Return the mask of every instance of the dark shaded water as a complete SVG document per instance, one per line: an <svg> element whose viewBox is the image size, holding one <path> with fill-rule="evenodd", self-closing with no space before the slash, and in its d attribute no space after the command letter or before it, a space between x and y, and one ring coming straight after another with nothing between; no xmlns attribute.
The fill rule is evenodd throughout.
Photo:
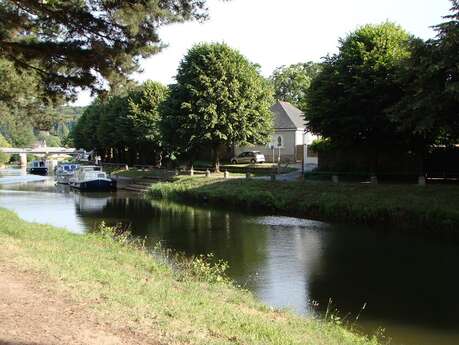
<svg viewBox="0 0 459 345"><path fill-rule="evenodd" d="M386 335L393 338L393 344L420 345L448 345L459 344L459 302L457 298L459 283L458 267L459 261L459 245L446 242L353 226L333 225L301 219L272 216L256 216L208 208L194 207L167 202L147 201L135 194L121 192L108 194L83 194L72 192L48 180L24 184L8 184L0 187L0 207L15 210L23 219L65 227L76 233L83 233L103 220L110 224L118 223L129 224L133 233L146 238L151 245L161 241L163 246L192 254L212 253L230 263L230 276L252 291L268 304L279 307L288 307L304 314L325 311L330 297L342 317L353 321L363 305L367 303L356 328L372 335L379 327L386 328ZM311 301L317 302L319 307L311 307Z"/></svg>

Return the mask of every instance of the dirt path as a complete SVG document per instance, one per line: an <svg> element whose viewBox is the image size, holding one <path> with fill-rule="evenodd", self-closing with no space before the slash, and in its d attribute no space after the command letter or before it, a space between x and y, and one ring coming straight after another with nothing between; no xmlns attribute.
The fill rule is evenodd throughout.
<svg viewBox="0 0 459 345"><path fill-rule="evenodd" d="M46 287L46 282L37 273L20 271L12 265L0 260L0 345L61 345L65 344L78 345L119 345L130 344L137 345L144 344L159 345L155 340L126 327L119 327L101 319L88 306L74 301L66 296L58 295Z"/></svg>

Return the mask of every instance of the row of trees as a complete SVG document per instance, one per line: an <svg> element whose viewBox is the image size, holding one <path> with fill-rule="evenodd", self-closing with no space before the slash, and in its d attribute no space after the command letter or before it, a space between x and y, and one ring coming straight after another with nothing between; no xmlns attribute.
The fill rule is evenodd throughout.
<svg viewBox="0 0 459 345"><path fill-rule="evenodd" d="M269 109L274 97L293 103L304 111L309 129L327 139L328 147L350 148L368 153L370 169L377 169L378 154L392 150L417 153L421 158L433 144L456 144L459 138L458 98L458 45L459 9L458 0L452 0L453 8L445 23L436 26L437 38L425 41L412 36L399 26L389 22L378 25L365 25L340 40L339 53L325 57L322 63L309 62L277 68L268 81L261 77L257 66L249 62L238 52L223 44L200 44L191 49L180 64L176 78L177 83L166 88L153 83L138 87L114 88L108 97L99 99L86 111L75 132L75 144L89 149L96 148L109 158L132 161L164 156L192 159L203 149L212 149L216 167L224 147L267 142L272 128L272 116ZM162 97L147 95L151 85L155 85ZM147 118L136 110L138 106L156 115Z"/></svg>
<svg viewBox="0 0 459 345"><path fill-rule="evenodd" d="M78 148L95 149L106 159L121 162L133 162L140 161L145 163L150 161L150 158L161 152L162 142L159 138L159 106L166 98L168 90L165 86L154 82L146 82L145 84L120 91L116 94L110 95L105 99L100 97L85 110L74 129L73 134L74 143Z"/></svg>
<svg viewBox="0 0 459 345"><path fill-rule="evenodd" d="M261 76L257 66L249 61L237 51L224 44L198 44L189 51L180 64L176 78L177 84L166 87L154 82L148 82L141 86L127 87L120 92L114 92L105 99L100 97L86 110L77 125L73 135L76 146L88 149L95 149L107 159L128 162L158 162L165 156L193 160L202 150L211 149L213 153L215 169L219 169L220 156L228 146L264 143L268 140L272 129L272 115L270 109L273 101L271 84Z"/></svg>

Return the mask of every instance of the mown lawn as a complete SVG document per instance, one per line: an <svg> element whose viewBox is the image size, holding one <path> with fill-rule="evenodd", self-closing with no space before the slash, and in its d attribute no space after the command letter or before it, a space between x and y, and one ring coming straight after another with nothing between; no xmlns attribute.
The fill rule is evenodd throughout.
<svg viewBox="0 0 459 345"><path fill-rule="evenodd" d="M189 260L166 257L164 251L157 250L153 256L137 244L132 244L124 235L113 240L113 232L106 228L101 231L81 236L51 226L29 223L21 220L12 212L0 208L0 260L12 260L17 266L42 272L49 280L51 288L63 289L103 314L108 322L121 322L131 327L138 328L165 344L200 344L309 345L378 345L377 339L369 339L353 334L335 323L312 318L307 319L286 311L274 310L259 302L248 292L236 287L222 276L222 264L212 265L202 258Z"/></svg>
<svg viewBox="0 0 459 345"><path fill-rule="evenodd" d="M278 182L254 179L250 180L241 179L227 180L196 177L182 177L171 183L162 183L153 185L148 193L151 198L165 198L233 207L243 210L250 209L273 213L299 216L322 220L367 224L384 225L400 229L407 229L417 231L443 231L455 233L459 230L459 186L431 185L424 186L412 185L376 185L356 183L348 183L336 184L310 181Z"/></svg>

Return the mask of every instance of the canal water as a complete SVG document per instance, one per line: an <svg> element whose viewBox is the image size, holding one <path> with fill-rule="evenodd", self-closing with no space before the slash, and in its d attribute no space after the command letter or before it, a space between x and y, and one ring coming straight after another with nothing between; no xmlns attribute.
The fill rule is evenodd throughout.
<svg viewBox="0 0 459 345"><path fill-rule="evenodd" d="M194 207L170 202L145 200L140 195L126 192L97 194L73 192L62 186L55 186L51 179L18 184L16 171L4 171L0 181L0 206L16 211L23 219L62 227L79 234L83 234L102 221L112 224L121 223L128 226L135 235L145 237L151 246L159 242L164 246L192 255L211 253L230 264L229 275L240 284L254 292L263 302L276 307L289 308L299 313L322 315L327 308L334 310L347 322L366 334L373 334L382 328L395 345L448 345L459 344L459 301L458 297L459 279L459 244L441 240L436 241L417 236L408 236L389 229L376 229L347 225L337 225L302 219L264 215L253 215L205 207Z"/></svg>

